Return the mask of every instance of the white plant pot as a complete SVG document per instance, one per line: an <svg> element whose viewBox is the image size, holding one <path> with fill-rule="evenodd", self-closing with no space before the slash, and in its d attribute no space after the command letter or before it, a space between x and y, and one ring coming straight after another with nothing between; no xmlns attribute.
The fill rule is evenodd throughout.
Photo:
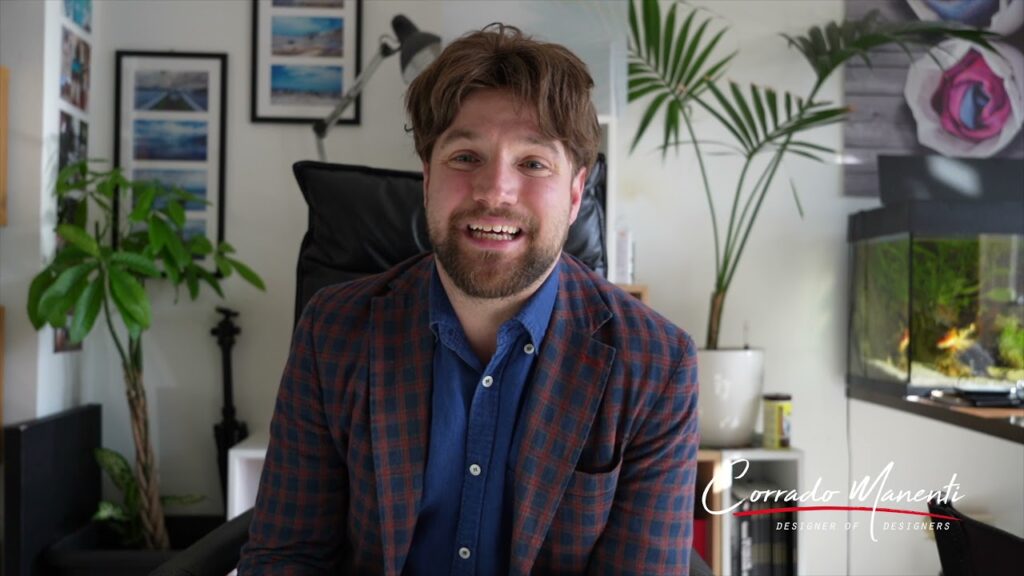
<svg viewBox="0 0 1024 576"><path fill-rule="evenodd" d="M748 446L752 443L762 395L764 356L763 350L753 349L698 350L699 399L698 408L702 446L722 448Z"/></svg>

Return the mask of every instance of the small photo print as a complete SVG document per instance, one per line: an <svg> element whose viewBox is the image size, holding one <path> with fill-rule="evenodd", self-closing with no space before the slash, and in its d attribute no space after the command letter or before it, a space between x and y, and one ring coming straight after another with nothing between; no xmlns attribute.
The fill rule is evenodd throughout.
<svg viewBox="0 0 1024 576"><path fill-rule="evenodd" d="M205 161L207 157L207 145L208 125L205 121L155 120L143 119L134 121L134 160L166 160Z"/></svg>
<svg viewBox="0 0 1024 576"><path fill-rule="evenodd" d="M272 5L276 7L296 7L319 8L332 8L339 9L344 8L344 0L273 0Z"/></svg>
<svg viewBox="0 0 1024 576"><path fill-rule="evenodd" d="M135 76L134 106L136 110L204 112L208 110L209 72L201 71L142 70L137 72Z"/></svg>
<svg viewBox="0 0 1024 576"><path fill-rule="evenodd" d="M68 323L62 328L53 328L53 350L54 354L59 354L63 352L79 352L82 348L82 342L72 343L71 338L71 331L67 328L71 326L71 320L74 315L70 310L68 313Z"/></svg>
<svg viewBox="0 0 1024 576"><path fill-rule="evenodd" d="M185 192L200 197L196 200L187 202L185 206L185 210L203 210L207 207L204 202L207 198L207 172L203 170L157 169L136 169L134 173L134 180L144 182L153 182L168 190L179 188ZM161 209L166 202L166 197L161 197L154 205Z"/></svg>
<svg viewBox="0 0 1024 576"><path fill-rule="evenodd" d="M59 160L58 170L62 170L69 165L87 159L88 129L88 124L61 110L60 115Z"/></svg>
<svg viewBox="0 0 1024 576"><path fill-rule="evenodd" d="M87 32L91 32L92 10L92 0L63 0L64 16L73 22Z"/></svg>
<svg viewBox="0 0 1024 576"><path fill-rule="evenodd" d="M272 105L332 106L342 95L342 66L275 65L271 65L271 101Z"/></svg>
<svg viewBox="0 0 1024 576"><path fill-rule="evenodd" d="M272 54L276 56L337 57L343 56L343 19L327 17L293 17L277 16L272 18Z"/></svg>
<svg viewBox="0 0 1024 576"><path fill-rule="evenodd" d="M62 53L60 83L60 92L62 99L84 111L87 111L90 73L90 47L88 43L66 28L62 28Z"/></svg>
<svg viewBox="0 0 1024 576"><path fill-rule="evenodd" d="M54 328L54 352L59 353L80 351L83 349L82 342L76 343L72 343L70 338L69 327L71 323L71 318L72 314L69 312L67 321L64 328Z"/></svg>

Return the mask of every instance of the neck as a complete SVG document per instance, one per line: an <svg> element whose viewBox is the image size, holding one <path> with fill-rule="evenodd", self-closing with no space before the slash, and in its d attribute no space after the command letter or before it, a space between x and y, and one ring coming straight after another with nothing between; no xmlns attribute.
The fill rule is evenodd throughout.
<svg viewBox="0 0 1024 576"><path fill-rule="evenodd" d="M468 295L456 286L439 262L437 264L440 279L458 319L469 342L471 348L485 366L497 349L497 333L500 326L520 311L526 302L539 288L549 276L558 262L557 258L550 268L536 281L525 289L511 296L503 298L479 298Z"/></svg>

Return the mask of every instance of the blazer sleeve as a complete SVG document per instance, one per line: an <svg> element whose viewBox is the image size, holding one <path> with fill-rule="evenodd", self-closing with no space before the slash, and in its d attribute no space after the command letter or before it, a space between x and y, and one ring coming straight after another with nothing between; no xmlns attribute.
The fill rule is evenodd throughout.
<svg viewBox="0 0 1024 576"><path fill-rule="evenodd" d="M305 310L295 331L287 364L283 374L270 429L270 442L261 478L248 543L243 547L238 575L290 575L335 573L342 549L346 516L347 472L332 439L325 415L316 347L318 340L314 336L319 298L315 298Z"/></svg>
<svg viewBox="0 0 1024 576"><path fill-rule="evenodd" d="M679 574L688 575L693 527L694 493L699 435L697 415L697 372L696 349L691 338L683 334L680 355L635 437L624 449L622 467L608 523L590 559L588 574Z"/></svg>

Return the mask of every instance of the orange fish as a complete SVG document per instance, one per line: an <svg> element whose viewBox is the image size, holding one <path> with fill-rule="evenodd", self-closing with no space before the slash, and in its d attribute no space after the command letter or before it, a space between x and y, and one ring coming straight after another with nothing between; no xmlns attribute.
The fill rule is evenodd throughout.
<svg viewBox="0 0 1024 576"><path fill-rule="evenodd" d="M961 351L970 347L975 342L972 337L977 327L972 323L965 329L953 328L949 329L944 336L937 341L936 345L939 349L946 350Z"/></svg>

